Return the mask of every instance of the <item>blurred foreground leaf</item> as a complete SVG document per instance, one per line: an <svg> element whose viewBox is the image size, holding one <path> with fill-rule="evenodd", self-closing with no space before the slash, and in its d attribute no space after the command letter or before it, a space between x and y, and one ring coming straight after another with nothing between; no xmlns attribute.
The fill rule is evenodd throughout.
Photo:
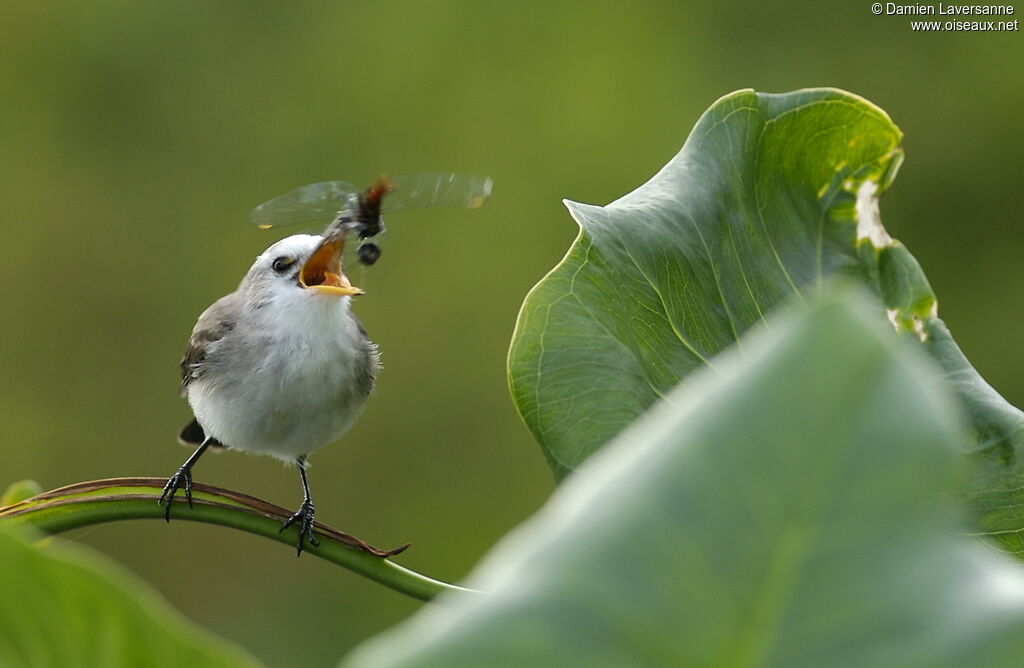
<svg viewBox="0 0 1024 668"><path fill-rule="evenodd" d="M960 534L961 526L935 498L956 484L964 460L955 455L961 433L953 417L958 413L923 355L893 335L860 296L844 302L829 298L810 311L790 313L743 340L745 357L733 352L716 360L717 373L700 371L563 485L546 507L487 556L472 581L492 595L473 598L453 596L355 653L351 666L614 666L637 665L722 666L1007 666L1024 656L1024 568Z"/></svg>
<svg viewBox="0 0 1024 668"><path fill-rule="evenodd" d="M188 623L148 586L104 558L81 547L62 543L39 550L11 531L0 528L0 664L6 668L57 666L103 667L258 666L258 662L238 648Z"/></svg>
<svg viewBox="0 0 1024 668"><path fill-rule="evenodd" d="M34 480L20 480L9 485L0 497L0 507L11 505L32 497L43 492L42 486Z"/></svg>
<svg viewBox="0 0 1024 668"><path fill-rule="evenodd" d="M902 160L901 133L884 112L859 96L832 89L810 89L779 95L740 91L721 98L702 116L681 151L648 183L605 207L566 202L581 231L563 261L531 291L523 306L509 355L509 376L514 399L559 479L571 472L691 372L715 363L714 356L729 345L743 346L740 336L784 300L807 298L833 276L851 277L871 288L882 300L895 327L921 340L943 367L974 428L980 470L968 485L980 529L999 537L1013 551L1024 554L1024 469L1024 416L987 385L960 352L937 314L937 302L919 265L905 247L889 237L878 216L878 196L889 186Z"/></svg>

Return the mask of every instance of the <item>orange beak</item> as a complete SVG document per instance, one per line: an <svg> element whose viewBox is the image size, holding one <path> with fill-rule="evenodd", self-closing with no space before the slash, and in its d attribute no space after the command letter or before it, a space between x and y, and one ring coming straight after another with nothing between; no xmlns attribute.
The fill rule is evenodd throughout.
<svg viewBox="0 0 1024 668"><path fill-rule="evenodd" d="M341 269L341 257L344 246L344 237L336 237L332 236L324 239L301 268L299 275L299 282L305 288L311 289L321 293L337 296L351 296L364 294L362 290L352 285Z"/></svg>

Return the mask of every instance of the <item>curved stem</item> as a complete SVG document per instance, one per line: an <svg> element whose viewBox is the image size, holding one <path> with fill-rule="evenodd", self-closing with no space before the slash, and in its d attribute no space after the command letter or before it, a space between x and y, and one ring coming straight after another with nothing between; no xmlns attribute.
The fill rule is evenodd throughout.
<svg viewBox="0 0 1024 668"><path fill-rule="evenodd" d="M49 533L57 533L84 526L131 519L163 519L164 509L158 503L165 480L153 478L114 478L80 483L50 491L0 509L0 522L15 522L29 524ZM357 573L397 591L422 600L428 600L445 591L471 592L475 591L429 578L392 562L388 558L403 551L409 544L392 550L379 550L354 537L318 522L315 527L320 546L307 545L305 551ZM173 519L203 522L229 527L266 537L293 547L297 539L295 526L279 533L281 522L292 515L288 510L254 497L196 482L193 486L193 504L191 509L184 498L174 498Z"/></svg>

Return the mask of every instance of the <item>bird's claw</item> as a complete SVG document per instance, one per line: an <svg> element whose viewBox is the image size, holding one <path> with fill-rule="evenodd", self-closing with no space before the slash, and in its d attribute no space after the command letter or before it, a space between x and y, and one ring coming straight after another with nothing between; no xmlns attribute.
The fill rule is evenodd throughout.
<svg viewBox="0 0 1024 668"><path fill-rule="evenodd" d="M310 544L316 547L320 544L315 535L314 524L315 508L312 501L306 500L293 515L282 523L279 532L282 532L294 523L299 522L299 535L297 545L297 556L301 555L304 547L304 542L308 540Z"/></svg>
<svg viewBox="0 0 1024 668"><path fill-rule="evenodd" d="M158 503L164 506L165 521L169 522L171 508L173 499L179 488L184 487L185 494L189 507L192 508L192 478L190 468L183 466L168 480L164 487Z"/></svg>

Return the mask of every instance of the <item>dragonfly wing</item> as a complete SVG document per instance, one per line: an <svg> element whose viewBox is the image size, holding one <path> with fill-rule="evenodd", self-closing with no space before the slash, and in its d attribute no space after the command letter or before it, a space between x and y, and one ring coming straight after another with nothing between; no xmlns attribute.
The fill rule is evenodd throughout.
<svg viewBox="0 0 1024 668"><path fill-rule="evenodd" d="M345 181L329 181L303 186L268 201L256 207L251 213L251 221L260 228L265 229L301 224L325 224L330 222L342 211L354 211L358 206L359 189Z"/></svg>
<svg viewBox="0 0 1024 668"><path fill-rule="evenodd" d="M439 173L425 173L396 177L390 180L394 189L385 196L383 209L388 212L414 208L478 208L491 193L492 182L489 177L461 174Z"/></svg>

